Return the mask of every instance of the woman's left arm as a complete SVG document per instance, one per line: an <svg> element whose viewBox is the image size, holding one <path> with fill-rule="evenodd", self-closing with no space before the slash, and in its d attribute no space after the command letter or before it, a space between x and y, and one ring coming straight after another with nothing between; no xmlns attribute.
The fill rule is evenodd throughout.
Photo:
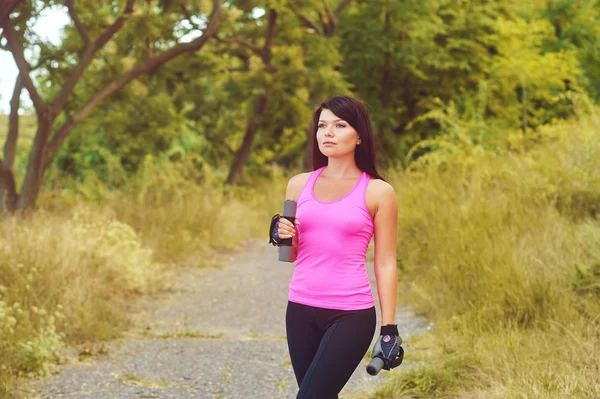
<svg viewBox="0 0 600 399"><path fill-rule="evenodd" d="M397 274L396 255L397 233L398 210L396 194L392 186L385 182L381 181L379 190L377 211L374 220L374 268L381 310L382 320L382 326L389 324L395 324L395 317L397 297Z"/></svg>

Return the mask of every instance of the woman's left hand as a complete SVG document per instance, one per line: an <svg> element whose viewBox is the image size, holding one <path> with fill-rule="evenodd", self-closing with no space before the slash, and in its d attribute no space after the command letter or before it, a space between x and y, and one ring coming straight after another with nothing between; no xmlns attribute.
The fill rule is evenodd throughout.
<svg viewBox="0 0 600 399"><path fill-rule="evenodd" d="M398 366L403 362L404 349L400 346L402 342L397 329L397 325L393 324L389 324L381 327L380 335L375 344L372 353L372 358L379 357L384 361L383 369L389 370Z"/></svg>

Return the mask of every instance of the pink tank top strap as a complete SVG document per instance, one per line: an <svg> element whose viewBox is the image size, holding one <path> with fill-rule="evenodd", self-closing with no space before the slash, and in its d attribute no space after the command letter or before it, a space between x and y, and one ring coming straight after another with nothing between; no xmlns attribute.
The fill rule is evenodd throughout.
<svg viewBox="0 0 600 399"><path fill-rule="evenodd" d="M361 176L359 184L356 191L360 192L362 196L364 196L366 192L366 191L370 178L369 174L367 172L363 172Z"/></svg>
<svg viewBox="0 0 600 399"><path fill-rule="evenodd" d="M311 198L311 194L315 183L317 178L320 173L325 167L325 166L322 167L317 169L311 172L309 177L302 190L298 198L298 203L302 202L301 201L301 200L305 200Z"/></svg>
<svg viewBox="0 0 600 399"><path fill-rule="evenodd" d="M366 204L366 192L370 178L367 172L362 172L361 176L358 182L352 192L349 196L352 202L362 208L368 212Z"/></svg>

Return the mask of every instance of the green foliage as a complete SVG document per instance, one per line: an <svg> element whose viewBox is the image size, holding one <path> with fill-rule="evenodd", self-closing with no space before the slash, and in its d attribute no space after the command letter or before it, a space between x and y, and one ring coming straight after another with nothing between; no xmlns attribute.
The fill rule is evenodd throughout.
<svg viewBox="0 0 600 399"><path fill-rule="evenodd" d="M300 167L306 149L311 111L322 101L337 94L353 94L367 102L376 128L379 159L385 164L404 163L413 145L446 132L433 116L452 104L459 119L472 127L466 135L474 142L491 139L504 142L513 140L518 129L532 135L542 126L572 115L577 106L572 96L588 93L592 99L598 99L600 75L598 23L600 16L599 2L564 0L525 3L514 1L492 2L480 0L458 2L449 0L352 2L343 11L333 31L329 12L321 0L279 1L239 0L225 3L217 39L210 39L201 55L190 53L139 79L100 104L72 134L54 160L53 185L57 176L74 178L80 182L96 179L116 187L127 183L128 174L137 171L146 156L193 157L199 170L207 164L216 169L227 169L240 148L249 123L258 123L258 131L247 166L248 176L268 176L272 162L288 167ZM212 9L209 1L179 1L139 3L117 36L99 51L58 118L55 128L72 116L94 93L150 56L170 48L177 39L195 37ZM74 23L65 27L62 44L52 46L27 29L24 39L25 48L38 48L31 60L39 65L35 74L43 99L50 100L58 94L72 71L83 43ZM118 9L104 2L93 1L75 4L78 17L92 40L118 17ZM62 2L37 1L22 7L12 18L22 33L49 7L65 9ZM263 55L270 8L278 12L269 61ZM265 116L255 121L255 103L261 94L268 98ZM329 9L335 11L340 2L329 0Z"/></svg>
<svg viewBox="0 0 600 399"><path fill-rule="evenodd" d="M153 95L147 94L147 88L139 81L127 87L122 101L114 101L110 103L105 115L91 117L75 131L57 155L54 162L57 168L79 181L83 181L87 173L93 170L102 181L119 184L124 182L125 174L135 171L146 155L155 155L167 152L176 138L180 137L184 122L182 112L177 110L169 97L163 93Z"/></svg>
<svg viewBox="0 0 600 399"><path fill-rule="evenodd" d="M556 39L544 45L545 49L552 51L563 50L571 50L577 53L579 67L583 72L579 77L578 83L586 89L592 98L596 100L600 99L600 54L599 47L600 32L598 28L600 21L600 2L594 1L559 0L546 2L545 7L540 7L539 14L553 25Z"/></svg>
<svg viewBox="0 0 600 399"><path fill-rule="evenodd" d="M330 29L330 16L322 1L306 0L302 2L243 0L225 3L217 40L210 40L202 56L188 54L136 81L102 104L72 134L55 160L56 175L76 177L79 182L93 177L113 185L126 184L127 174L138 169L146 155L169 154L174 159L193 156L198 167L228 168L241 145L249 122L259 126L247 167L249 176L267 175L271 162L289 167L300 166L307 143L310 114L320 101L338 94L352 94L368 102L378 137L377 146L383 164L404 163L409 150L418 142L446 133L433 115L453 103L457 117L473 127L467 134L475 143L483 139L474 127L482 126L488 140L510 141L519 129L531 134L541 126L572 115L576 106L571 94L598 96L598 3L567 0L534 3L473 1L464 3L447 0L352 2L342 13L334 31ZM171 46L176 39L190 34L205 22L210 2L173 2L136 4L135 11L116 38L101 49L68 102L57 126L82 106L92 94L148 57ZM48 100L57 94L71 72L73 55L81 50L82 41L74 25L68 25L61 45L53 46L32 35L27 44L40 46L37 78ZM77 5L77 13L92 38L116 18L115 10L103 3L91 2ZM278 13L269 61L262 56L270 8ZM19 25L36 16L52 3L36 2L15 20ZM254 118L257 96L267 95L267 109L261 121ZM330 10L335 10L339 2L330 1Z"/></svg>
<svg viewBox="0 0 600 399"><path fill-rule="evenodd" d="M370 102L381 143L379 147L387 160L406 155L410 148L420 141L444 133L443 128L433 118L421 119L432 111L441 110L450 102L454 103L461 118L474 122L499 127L499 131L511 132L527 126L530 131L557 118L564 118L573 113L573 104L564 94L581 91L579 83L591 77L581 63L585 44L562 47L552 45L559 41L550 21L543 16L544 3L533 3L472 1L465 4L452 1L429 0L425 1L391 1L356 4L343 19L340 34L345 76L355 87L358 95ZM595 7L573 5L573 11L586 21L595 20L600 14ZM594 37L588 30L586 38Z"/></svg>

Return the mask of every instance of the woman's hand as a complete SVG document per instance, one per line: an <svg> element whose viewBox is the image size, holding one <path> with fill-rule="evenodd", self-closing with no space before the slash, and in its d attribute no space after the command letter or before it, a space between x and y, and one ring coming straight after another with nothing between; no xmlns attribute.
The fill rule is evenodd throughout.
<svg viewBox="0 0 600 399"><path fill-rule="evenodd" d="M278 233L280 239L292 238L292 246L297 248L298 242L298 232L297 227L300 223L299 219L295 219L295 225L285 218L281 217L279 220Z"/></svg>

